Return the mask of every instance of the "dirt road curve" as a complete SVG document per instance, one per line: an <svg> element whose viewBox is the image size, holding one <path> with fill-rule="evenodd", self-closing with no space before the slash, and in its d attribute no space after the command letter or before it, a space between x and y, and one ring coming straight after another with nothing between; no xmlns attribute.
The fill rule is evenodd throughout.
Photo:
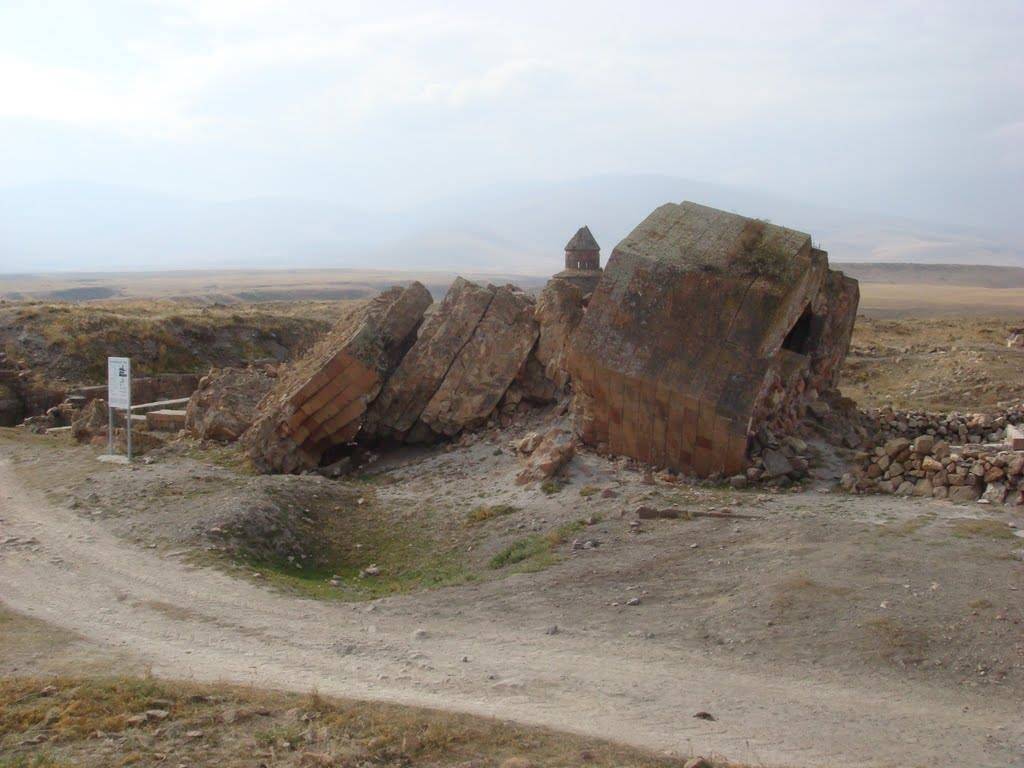
<svg viewBox="0 0 1024 768"><path fill-rule="evenodd" d="M212 570L189 567L172 558L131 547L99 526L22 488L13 472L0 462L0 542L13 536L29 545L0 547L0 600L12 608L138 658L163 677L232 682L462 710L600 736L659 750L711 754L768 766L947 765L999 766L1024 765L1022 714L968 692L909 685L895 690L867 677L854 687L811 677L796 679L751 666L716 667L689 650L611 632L562 631L549 636L544 623L557 624L559 616L538 617L529 607L518 613L517 602L528 605L532 588L526 576L369 605L319 603L282 596ZM692 717L699 709L715 713L715 723Z"/></svg>

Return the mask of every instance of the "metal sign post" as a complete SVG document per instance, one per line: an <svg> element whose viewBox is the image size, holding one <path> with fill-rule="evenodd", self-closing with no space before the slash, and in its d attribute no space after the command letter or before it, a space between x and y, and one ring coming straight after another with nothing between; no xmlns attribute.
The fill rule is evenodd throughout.
<svg viewBox="0 0 1024 768"><path fill-rule="evenodd" d="M120 357L108 357L108 454L114 454L114 409L124 409L126 424L126 448L127 458L130 463L132 456L131 425L131 363L130 358Z"/></svg>

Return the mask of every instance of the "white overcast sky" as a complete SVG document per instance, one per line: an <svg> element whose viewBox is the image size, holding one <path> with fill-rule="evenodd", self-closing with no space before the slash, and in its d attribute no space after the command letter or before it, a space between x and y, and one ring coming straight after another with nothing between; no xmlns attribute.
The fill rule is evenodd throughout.
<svg viewBox="0 0 1024 768"><path fill-rule="evenodd" d="M345 2L341 0L0 0L0 186L67 180L130 185L204 200L283 194L374 207L402 206L503 180L563 179L609 173L659 173L747 186L825 205L1019 229L1024 175L1024 2L869 2L594 2Z"/></svg>

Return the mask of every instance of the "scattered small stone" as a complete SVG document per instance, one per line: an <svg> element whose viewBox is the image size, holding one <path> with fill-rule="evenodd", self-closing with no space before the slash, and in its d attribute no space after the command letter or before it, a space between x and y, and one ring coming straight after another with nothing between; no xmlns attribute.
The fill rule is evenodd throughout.
<svg viewBox="0 0 1024 768"><path fill-rule="evenodd" d="M559 633L559 627L556 625L551 625L545 630L545 634L550 635L555 635Z"/></svg>
<svg viewBox="0 0 1024 768"><path fill-rule="evenodd" d="M626 601L626 606L638 606L642 603L642 599L639 595L635 597L633 597Z"/></svg>
<svg viewBox="0 0 1024 768"><path fill-rule="evenodd" d="M417 628L412 634L413 640L420 640L427 639L430 635L428 631L422 628Z"/></svg>
<svg viewBox="0 0 1024 768"><path fill-rule="evenodd" d="M706 711L699 711L693 715L694 718L709 721L716 721L716 718L710 713Z"/></svg>

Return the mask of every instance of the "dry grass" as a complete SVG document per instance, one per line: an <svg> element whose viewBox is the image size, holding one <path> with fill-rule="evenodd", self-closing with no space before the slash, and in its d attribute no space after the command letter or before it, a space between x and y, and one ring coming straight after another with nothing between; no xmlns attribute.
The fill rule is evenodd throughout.
<svg viewBox="0 0 1024 768"><path fill-rule="evenodd" d="M486 505L477 506L467 514L466 521L468 525L476 525L497 518L509 515L519 511L519 508L512 505L504 504L486 506Z"/></svg>
<svg viewBox="0 0 1024 768"><path fill-rule="evenodd" d="M791 577L781 580L775 587L776 594L771 603L772 607L781 613L812 607L820 601L837 597L843 597L850 594L850 588L840 586L824 585L812 579L805 574L797 574Z"/></svg>
<svg viewBox="0 0 1024 768"><path fill-rule="evenodd" d="M240 365L250 360L276 357L284 350L293 353L306 347L325 330L346 302L317 302L229 307L201 307L170 301L120 301L83 304L47 303L0 305L0 346L12 359L21 360L48 380L61 379L78 383L95 383L104 380L106 356L119 353L133 358L137 375L170 372L205 372L210 366Z"/></svg>
<svg viewBox="0 0 1024 768"><path fill-rule="evenodd" d="M870 619L866 624L878 644L877 650L883 658L902 661L906 663L918 663L924 659L931 644L928 634L922 630L910 626L897 619L886 617Z"/></svg>
<svg viewBox="0 0 1024 768"><path fill-rule="evenodd" d="M928 514L882 524L877 527L877 531L882 534L901 536L911 535L922 529L936 517L932 514Z"/></svg>
<svg viewBox="0 0 1024 768"><path fill-rule="evenodd" d="M968 317L989 316L996 314L1014 317L1019 321L1024 315L1024 289L1019 287L999 288L959 285L929 285L925 287L916 282L883 284L861 281L860 286L860 311L874 317L911 317L964 316Z"/></svg>
<svg viewBox="0 0 1024 768"><path fill-rule="evenodd" d="M498 721L416 708L261 691L229 686L202 686L144 678L58 679L9 679L0 682L0 768L20 766L119 766L214 765L224 768L259 765L290 767L420 766L593 766L681 767L682 760L671 760L601 741Z"/></svg>
<svg viewBox="0 0 1024 768"><path fill-rule="evenodd" d="M1020 325L1020 321L1005 317L972 318L962 317L885 319L858 317L850 352L843 370L840 386L843 392L863 406L892 406L896 408L939 411L956 410L970 411L998 409L999 405L1017 402L1024 398L1024 377L1020 376L1024 352L1007 348L1004 344L1010 329Z"/></svg>
<svg viewBox="0 0 1024 768"><path fill-rule="evenodd" d="M964 519L953 520L952 527L954 536L961 538L981 537L995 539L1015 539L1014 532L1003 521L991 519Z"/></svg>

